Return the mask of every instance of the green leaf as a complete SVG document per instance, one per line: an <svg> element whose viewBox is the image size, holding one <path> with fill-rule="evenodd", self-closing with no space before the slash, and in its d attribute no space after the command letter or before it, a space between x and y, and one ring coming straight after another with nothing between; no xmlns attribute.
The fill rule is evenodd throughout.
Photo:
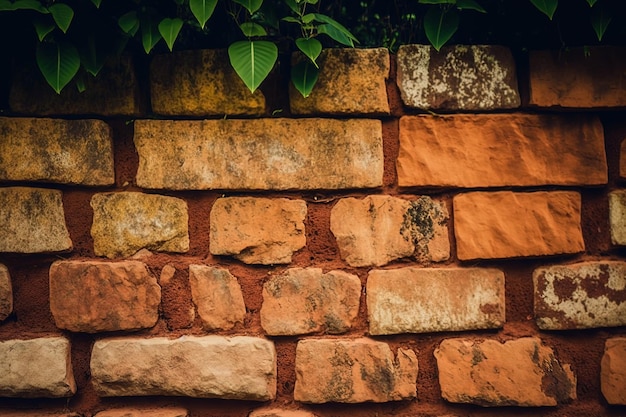
<svg viewBox="0 0 626 417"><path fill-rule="evenodd" d="M10 11L14 10L13 5L9 0L0 0L0 11Z"/></svg>
<svg viewBox="0 0 626 417"><path fill-rule="evenodd" d="M245 36L247 37L262 36L266 36L267 34L266 30L260 25L252 22L245 22L240 25L240 28Z"/></svg>
<svg viewBox="0 0 626 417"><path fill-rule="evenodd" d="M131 32L133 28L138 27L139 23L139 19L138 19L136 11L131 11L121 16L118 20L118 24L123 31L128 34L132 35Z"/></svg>
<svg viewBox="0 0 626 417"><path fill-rule="evenodd" d="M300 93L305 98L309 96L318 79L319 69L310 62L308 61L302 61L294 66L291 71L291 79L294 86Z"/></svg>
<svg viewBox="0 0 626 417"><path fill-rule="evenodd" d="M161 38L161 35L159 31L158 27L150 17L146 17L141 20L142 44L147 55L151 51Z"/></svg>
<svg viewBox="0 0 626 417"><path fill-rule="evenodd" d="M539 10L543 13L551 20L552 20L554 14L557 8L558 4L558 0L530 0L533 5Z"/></svg>
<svg viewBox="0 0 626 417"><path fill-rule="evenodd" d="M418 3L425 4L456 4L457 2L457 0L418 0Z"/></svg>
<svg viewBox="0 0 626 417"><path fill-rule="evenodd" d="M296 3L296 0L285 0L285 2L291 10L295 13L300 14L298 3Z"/></svg>
<svg viewBox="0 0 626 417"><path fill-rule="evenodd" d="M17 0L13 3L12 8L14 10L34 10L46 14L50 12L43 6L40 1L36 0Z"/></svg>
<svg viewBox="0 0 626 417"><path fill-rule="evenodd" d="M321 34L325 34L337 42L350 47L354 47L354 41L342 32L338 30L334 27L329 24L322 24L317 27L317 31Z"/></svg>
<svg viewBox="0 0 626 417"><path fill-rule="evenodd" d="M302 21L303 23L308 24L315 20L315 13L310 13L303 16L302 17Z"/></svg>
<svg viewBox="0 0 626 417"><path fill-rule="evenodd" d="M457 9L462 10L472 10L477 11L483 13L487 13L487 11L478 3L474 0L458 0L457 3Z"/></svg>
<svg viewBox="0 0 626 417"><path fill-rule="evenodd" d="M100 5L102 0L91 0L91 1L95 6L96 8L100 8Z"/></svg>
<svg viewBox="0 0 626 417"><path fill-rule="evenodd" d="M54 30L55 26L49 19L41 17L42 18L37 18L33 20L33 22L38 38L40 42L44 40L46 36Z"/></svg>
<svg viewBox="0 0 626 417"><path fill-rule="evenodd" d="M613 17L601 6L594 8L591 12L591 23L594 30L599 41L601 41Z"/></svg>
<svg viewBox="0 0 626 417"><path fill-rule="evenodd" d="M78 92L81 93L85 91L86 89L84 76L84 73L80 74L75 78L75 84Z"/></svg>
<svg viewBox="0 0 626 417"><path fill-rule="evenodd" d="M295 42L298 49L304 53L311 61L317 68L318 66L316 60L320 54L322 50L322 44L317 39L313 38L298 38Z"/></svg>
<svg viewBox="0 0 626 417"><path fill-rule="evenodd" d="M338 22L331 18L325 15L321 14L315 13L315 20L321 23L324 23L329 25L339 32L343 33L344 36L352 40L349 45L336 39L333 37L337 41L349 46L353 46L353 42L358 43L358 40L353 36L351 32ZM325 32L326 33L332 37L329 33Z"/></svg>
<svg viewBox="0 0 626 417"><path fill-rule="evenodd" d="M587 2L591 8L592 6L593 8L594 4L598 1L596 0L587 0Z"/></svg>
<svg viewBox="0 0 626 417"><path fill-rule="evenodd" d="M80 66L80 58L78 52L74 46L68 43L42 43L38 45L36 53L36 59L39 69L50 86L59 94L62 90L72 79L76 74Z"/></svg>
<svg viewBox="0 0 626 417"><path fill-rule="evenodd" d="M424 16L424 29L427 37L430 42L437 51L452 37L458 28L459 18L458 14L454 9L446 10L442 9L441 7L431 6Z"/></svg>
<svg viewBox="0 0 626 417"><path fill-rule="evenodd" d="M213 13L217 4L217 0L189 0L189 6L192 13L200 25L201 28L204 29L206 23Z"/></svg>
<svg viewBox="0 0 626 417"><path fill-rule="evenodd" d="M239 41L229 45L228 52L231 65L250 91L254 93L273 68L278 57L278 48L274 43L267 41Z"/></svg>
<svg viewBox="0 0 626 417"><path fill-rule="evenodd" d="M248 10L249 14L251 15L258 10L262 6L263 0L231 0L234 2L241 5Z"/></svg>
<svg viewBox="0 0 626 417"><path fill-rule="evenodd" d="M82 67L90 74L95 77L105 65L106 55L103 51L103 48L96 45L96 41L93 35L90 35L87 40L87 48L83 48L79 51Z"/></svg>
<svg viewBox="0 0 626 417"><path fill-rule="evenodd" d="M183 21L179 18L169 19L171 18L165 18L158 24L158 29L161 35L165 41L170 51L172 51L174 43L177 38L179 33L183 26Z"/></svg>
<svg viewBox="0 0 626 417"><path fill-rule="evenodd" d="M48 8L57 26L64 33L66 33L71 23L74 16L74 12L71 7L63 3L55 3Z"/></svg>
<svg viewBox="0 0 626 417"><path fill-rule="evenodd" d="M295 23L299 24L302 22L298 19L290 16L288 16L281 19L282 20L286 22Z"/></svg>

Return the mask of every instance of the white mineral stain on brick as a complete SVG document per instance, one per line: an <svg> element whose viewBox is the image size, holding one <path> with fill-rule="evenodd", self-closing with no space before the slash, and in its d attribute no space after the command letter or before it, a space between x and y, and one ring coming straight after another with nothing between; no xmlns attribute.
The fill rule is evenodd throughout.
<svg viewBox="0 0 626 417"><path fill-rule="evenodd" d="M618 190L610 193L609 196L609 215L611 231L611 239L613 244L618 245L626 245L626 190Z"/></svg>
<svg viewBox="0 0 626 417"><path fill-rule="evenodd" d="M404 101L410 103L415 107L426 108L429 104L425 94L429 85L429 71L430 53L431 49L430 45L412 45L409 50L407 46L401 46L398 51L398 60L399 72L398 81L401 86L401 91ZM410 54L411 59L403 58L405 54Z"/></svg>

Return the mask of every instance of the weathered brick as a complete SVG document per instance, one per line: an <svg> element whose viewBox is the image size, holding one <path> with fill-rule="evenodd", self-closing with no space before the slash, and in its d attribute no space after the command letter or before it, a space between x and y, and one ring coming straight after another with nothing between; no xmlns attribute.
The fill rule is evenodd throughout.
<svg viewBox="0 0 626 417"><path fill-rule="evenodd" d="M177 198L166 196L147 194L136 192L114 192L95 194L92 198L90 204L94 211L93 223L91 229L96 255L110 258L132 255L142 248L158 251L183 253L188 251L189 245L187 205L185 201Z"/></svg>
<svg viewBox="0 0 626 417"><path fill-rule="evenodd" d="M473 187L524 186L541 185L593 185L606 184L608 180L603 128L598 117L579 115L554 115L492 114L490 115L405 116L400 119L400 148L397 160L398 184L402 186Z"/></svg>
<svg viewBox="0 0 626 417"><path fill-rule="evenodd" d="M389 76L390 68L389 51L384 48L354 49L348 48L333 48L323 50L317 60L320 69L317 82L310 95L304 99L291 83L289 92L290 100L290 109L293 114L390 114L386 89L386 80ZM306 59L298 52L292 56L292 66Z"/></svg>
<svg viewBox="0 0 626 417"><path fill-rule="evenodd" d="M306 245L305 228L304 222L307 211L306 203L302 200L292 200L281 198L274 199L245 197L228 197L219 199L214 203L210 216L210 252L215 255L231 255L245 263L252 264L276 264L289 263L294 252L298 251Z"/></svg>
<svg viewBox="0 0 626 417"><path fill-rule="evenodd" d="M553 406L576 399L576 378L568 364L561 365L551 348L543 345L539 338L527 337L501 343L494 340L476 341L469 339L445 339L434 352L437 363L439 381L443 399L455 403L468 403L486 406Z"/></svg>
<svg viewBox="0 0 626 417"><path fill-rule="evenodd" d="M19 187L0 188L0 252L33 253L60 252L70 251L73 246L66 225L61 191L48 189Z"/></svg>
<svg viewBox="0 0 626 417"><path fill-rule="evenodd" d="M447 260L450 255L450 247L447 224L449 217L445 204L433 201L430 197L423 196L413 200L409 200L388 196L371 195L363 199L349 198L340 199L331 210L330 227L336 239L342 257L350 266L379 266L404 257L413 257L422 262L435 262Z"/></svg>
<svg viewBox="0 0 626 417"><path fill-rule="evenodd" d="M600 261L595 261L566 265L559 265L540 268L536 269L533 274L534 290L534 313L539 328L549 330L572 329L618 326L626 325L626 262Z"/></svg>
<svg viewBox="0 0 626 417"><path fill-rule="evenodd" d="M235 277L226 269L218 268L202 265L189 265L189 277L193 301L196 306L204 328L208 330L223 329L231 329L238 323L243 323L246 313L246 309L240 285Z"/></svg>
<svg viewBox="0 0 626 417"><path fill-rule="evenodd" d="M418 371L418 362L414 350L399 348L395 357L388 344L364 338L353 340L323 339L302 340L298 342L296 352L296 380L294 394L294 400L309 403L317 403L336 402L340 403L385 402L412 399L416 397L416 383Z"/></svg>
<svg viewBox="0 0 626 417"><path fill-rule="evenodd" d="M41 397L51 398L72 396L76 391L76 387L74 379L70 356L70 343L65 337L44 337L27 340L12 340L0 341L0 393L0 397L36 398Z"/></svg>
<svg viewBox="0 0 626 417"><path fill-rule="evenodd" d="M189 417L189 412L183 408L165 407L161 407L159 408L122 408L102 411L95 414L94 417Z"/></svg>
<svg viewBox="0 0 626 417"><path fill-rule="evenodd" d="M14 118L0 117L0 180L13 181L40 181L44 182L96 186L111 185L115 182L113 154L111 134L109 126L100 120L68 120L37 118Z"/></svg>
<svg viewBox="0 0 626 417"><path fill-rule="evenodd" d="M476 45L466 46L462 45L446 46L437 51L429 45L401 45L398 51L398 69L397 82L403 101L407 106L426 109L465 110L487 110L517 108L520 104L520 98L517 90L516 65L510 50L500 46Z"/></svg>
<svg viewBox="0 0 626 417"><path fill-rule="evenodd" d="M190 50L176 52L169 54L156 55L153 59L150 66L151 100L153 111L158 114L167 115L187 115L196 116L219 115L262 115L265 111L265 97L259 89L253 95L248 89L229 63L228 55L226 50Z"/></svg>
<svg viewBox="0 0 626 417"><path fill-rule="evenodd" d="M581 226L581 196L576 192L563 191L522 193L503 192L472 192L455 196L453 200L454 212L454 224L458 258L462 260L518 257L573 253L584 251L584 244Z"/></svg>
<svg viewBox="0 0 626 417"><path fill-rule="evenodd" d="M438 331L453 331L496 328L501 327L505 320L505 303L504 272L495 269L479 268L445 268L429 269L409 267L391 270L374 270L369 273L366 289L369 325L369 334L376 335L407 333L420 333Z"/></svg>
<svg viewBox="0 0 626 417"><path fill-rule="evenodd" d="M609 218L612 244L626 246L626 190L616 190L609 193Z"/></svg>
<svg viewBox="0 0 626 417"><path fill-rule="evenodd" d="M13 296L11 280L10 275L8 269L4 264L0 264L0 321L2 321L8 317L13 310Z"/></svg>
<svg viewBox="0 0 626 417"><path fill-rule="evenodd" d="M285 410L277 408L264 408L262 409L255 410L248 415L248 417L316 417L316 415L312 413L307 411L297 410Z"/></svg>
<svg viewBox="0 0 626 417"><path fill-rule="evenodd" d="M95 333L105 331L132 330L154 327L158 319L161 291L156 279L148 270L144 263L137 261L124 261L115 263L99 261L57 261L51 265L49 273L50 308L57 327L77 332Z"/></svg>
<svg viewBox="0 0 626 417"><path fill-rule="evenodd" d="M609 404L615 404L626 405L626 338L618 337L607 339L605 343L605 350L601 362L601 389L604 396Z"/></svg>
<svg viewBox="0 0 626 417"><path fill-rule="evenodd" d="M102 339L95 342L92 352L90 365L93 385L98 394L105 397L118 396L152 396L157 395L266 401L274 398L276 391L276 354L273 342L264 339L244 336L227 337L213 336L186 336L173 340L162 337L149 339L135 338L122 338ZM165 363L177 366L160 366Z"/></svg>
<svg viewBox="0 0 626 417"><path fill-rule="evenodd" d="M340 271L331 271L324 274L320 268L294 268L288 270L282 275L276 276L265 282L263 289L263 302L260 313L261 317L261 324L266 333L270 335L295 335L323 331L330 333L342 333L348 331L351 327L358 314L361 289L361 282L357 276Z"/></svg>
<svg viewBox="0 0 626 417"><path fill-rule="evenodd" d="M2 409L2 417L83 417L81 414L73 412L63 411L48 411L40 409L24 410L15 411Z"/></svg>
<svg viewBox="0 0 626 417"><path fill-rule="evenodd" d="M193 121L144 120L135 122L135 143L139 156L137 183L140 187L155 189L209 189L260 190L369 188L382 186L383 162L382 139L382 123L378 120L338 120L314 119L289 119L215 120Z"/></svg>
<svg viewBox="0 0 626 417"><path fill-rule="evenodd" d="M529 55L530 75L530 100L529 104L542 107L560 107L583 108L606 107L622 107L626 105L626 86L623 82L623 69L626 65L626 49L617 47L583 47L560 50L531 51Z"/></svg>

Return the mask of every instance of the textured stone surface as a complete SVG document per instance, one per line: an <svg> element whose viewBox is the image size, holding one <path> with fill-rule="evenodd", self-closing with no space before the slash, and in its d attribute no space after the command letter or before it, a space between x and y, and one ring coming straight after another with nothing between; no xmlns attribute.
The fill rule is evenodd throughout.
<svg viewBox="0 0 626 417"><path fill-rule="evenodd" d="M609 218L611 233L611 240L614 245L626 245L626 190L616 190L609 193Z"/></svg>
<svg viewBox="0 0 626 417"><path fill-rule="evenodd" d="M296 380L294 394L294 400L309 403L318 403L335 402L342 403L381 402L396 401L416 398L416 383L418 372L418 362L414 350L399 348L395 357L389 346L385 343L363 338L354 340L318 339L302 340L298 342L296 353Z"/></svg>
<svg viewBox="0 0 626 417"><path fill-rule="evenodd" d="M184 121L144 120L135 122L135 143L139 156L137 183L140 187L156 189L240 189L259 190L368 188L381 186L383 170L382 125L379 120L285 119L273 119Z"/></svg>
<svg viewBox="0 0 626 417"><path fill-rule="evenodd" d="M165 407L160 408L122 408L102 411L95 414L94 417L189 417L189 412L183 408Z"/></svg>
<svg viewBox="0 0 626 417"><path fill-rule="evenodd" d="M583 47L564 50L557 50L531 51L529 55L530 73L530 104L535 106L548 107L556 106L578 108L607 107L619 107L626 106L626 85L623 81L624 77L623 69L626 65L626 49L622 47Z"/></svg>
<svg viewBox="0 0 626 417"><path fill-rule="evenodd" d="M13 298L12 285L10 275L8 270L6 266L0 263L0 321L2 321L8 317L13 310Z"/></svg>
<svg viewBox="0 0 626 417"><path fill-rule="evenodd" d="M488 340L480 342L469 339L444 339L434 353L437 363L438 373L442 396L445 400L455 403L468 403L486 406L523 406L527 407L546 406L553 406L576 399L576 378L568 364L561 365L550 347L543 346L539 338L528 337L508 341L503 343L493 340Z"/></svg>
<svg viewBox="0 0 626 417"><path fill-rule="evenodd" d="M626 325L626 262L600 261L591 261L574 264L550 266L536 269L533 274L534 288L534 314L539 328L547 330L572 329L617 326Z"/></svg>
<svg viewBox="0 0 626 417"><path fill-rule="evenodd" d="M17 187L0 188L0 252L33 253L62 252L71 250L73 246L66 225L61 191L37 188Z"/></svg>
<svg viewBox="0 0 626 417"><path fill-rule="evenodd" d="M276 354L273 342L260 338L244 336L231 337L213 336L184 336L177 339L170 339L162 337L149 339L135 338L122 338L102 339L95 342L92 352L90 365L93 385L99 396L152 396L157 395L266 401L274 398L276 391ZM172 364L172 366L160 366L163 364Z"/></svg>
<svg viewBox="0 0 626 417"><path fill-rule="evenodd" d="M72 412L64 411L47 411L39 409L25 410L16 411L6 410L2 409L2 417L83 417L81 414Z"/></svg>
<svg viewBox="0 0 626 417"><path fill-rule="evenodd" d="M402 45L398 50L398 65L397 82L404 104L411 107L452 110L486 110L515 108L520 106L520 98L517 90L516 65L510 50L500 46L479 45L463 46L465 45L445 46L438 52L429 45Z"/></svg>
<svg viewBox="0 0 626 417"><path fill-rule="evenodd" d="M225 329L231 329L238 323L243 323L246 313L246 309L240 285L235 277L226 269L218 268L202 265L189 265L189 278L193 301L196 306L204 328L208 330Z"/></svg>
<svg viewBox="0 0 626 417"><path fill-rule="evenodd" d="M150 69L151 79L151 100L153 111L158 114L167 115L190 115L194 116L217 115L262 115L265 111L265 99L262 92L258 89L253 95L248 89L229 63L228 55L226 50L191 50L187 51L179 51L169 54L156 55L152 61Z"/></svg>
<svg viewBox="0 0 626 417"><path fill-rule="evenodd" d="M111 131L107 124L99 120L68 120L36 118L12 118L0 117L0 180L17 181L36 181L94 186L112 185L115 181Z"/></svg>
<svg viewBox="0 0 626 417"><path fill-rule="evenodd" d="M331 48L324 49L316 61L320 68L318 80L310 95L305 98L296 90L292 83L289 84L290 107L292 114L388 114L390 110L387 97L386 80L389 76L390 68L389 51L385 48L354 49L350 48ZM304 60L301 54L293 54L292 65Z"/></svg>
<svg viewBox="0 0 626 417"><path fill-rule="evenodd" d="M608 179L603 128L599 118L580 114L568 115L493 114L489 115L407 116L400 118L400 148L397 160L398 184L402 186L479 187L549 185L591 185L606 184Z"/></svg>
<svg viewBox="0 0 626 417"><path fill-rule="evenodd" d="M285 410L277 408L266 408L256 410L250 413L248 417L317 417L312 413L307 411L295 410Z"/></svg>
<svg viewBox="0 0 626 417"><path fill-rule="evenodd" d="M70 343L65 337L43 337L27 340L10 340L0 341L0 393L0 397L36 398L40 397L51 398L72 396L76 391L70 356Z"/></svg>
<svg viewBox="0 0 626 417"><path fill-rule="evenodd" d="M458 258L462 260L519 257L582 252L585 248L581 228L581 196L576 192L557 191L550 192L516 193L507 191L500 192L475 192L457 195L453 198L454 214L454 224Z"/></svg>
<svg viewBox="0 0 626 417"><path fill-rule="evenodd" d="M231 255L245 263L252 264L279 264L291 262L292 254L306 245L305 228L304 222L307 211L306 203L302 200L292 200L281 198L274 199L246 197L229 197L216 200L210 213L210 252L215 255Z"/></svg>
<svg viewBox="0 0 626 417"><path fill-rule="evenodd" d="M132 255L143 248L155 251L186 253L189 248L188 221L187 205L184 200L172 197L134 192L95 193L90 202L94 212L93 223L90 231L94 241L94 250L96 255L111 258L119 256L126 257Z"/></svg>
<svg viewBox="0 0 626 417"><path fill-rule="evenodd" d="M445 268L429 269L412 267L390 270L374 270L369 273L366 287L369 328L370 334L375 335L406 333L416 333L497 328L503 326L505 319L505 303L504 272L495 269L477 268Z"/></svg>
<svg viewBox="0 0 626 417"><path fill-rule="evenodd" d="M324 274L320 268L295 268L287 270L284 274L272 277L263 285L263 304L260 312L261 318L261 324L266 333L270 335L295 335L323 331L330 333L342 333L348 331L351 327L358 314L361 289L361 282L357 276L340 271L331 271Z"/></svg>
<svg viewBox="0 0 626 417"><path fill-rule="evenodd" d="M342 257L350 266L379 266L404 257L413 257L422 262L440 261L447 260L450 255L450 247L447 224L449 217L445 204L433 201L430 197L425 196L412 200L407 200L390 196L372 195L363 199L349 198L340 199L331 210L330 228L336 239Z"/></svg>
<svg viewBox="0 0 626 417"><path fill-rule="evenodd" d="M57 327L71 331L93 333L105 331L132 330L152 327L156 324L159 314L158 310L161 298L161 289L145 264L138 261L124 261L115 263L98 261L57 261L50 266L50 308Z"/></svg>
<svg viewBox="0 0 626 417"><path fill-rule="evenodd" d="M605 350L601 362L601 387L602 393L609 404L615 404L626 405L626 338L620 337L607 339L605 343Z"/></svg>

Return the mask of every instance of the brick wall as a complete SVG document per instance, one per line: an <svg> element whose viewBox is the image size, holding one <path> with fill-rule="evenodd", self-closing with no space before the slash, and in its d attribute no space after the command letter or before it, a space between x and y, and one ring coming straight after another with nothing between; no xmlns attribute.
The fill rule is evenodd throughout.
<svg viewBox="0 0 626 417"><path fill-rule="evenodd" d="M624 49L610 47L564 52L537 51L514 55L504 47L455 46L437 53L427 46L409 45L392 56L384 49L324 51L318 85L306 101L286 87L285 71L278 71L252 96L227 65L224 51L190 51L154 57L148 66L127 56L106 68L101 79L80 95L69 88L58 98L27 68L15 67L0 120L0 416L176 417L233 416L272 417L353 416L626 416L626 94Z"/></svg>

